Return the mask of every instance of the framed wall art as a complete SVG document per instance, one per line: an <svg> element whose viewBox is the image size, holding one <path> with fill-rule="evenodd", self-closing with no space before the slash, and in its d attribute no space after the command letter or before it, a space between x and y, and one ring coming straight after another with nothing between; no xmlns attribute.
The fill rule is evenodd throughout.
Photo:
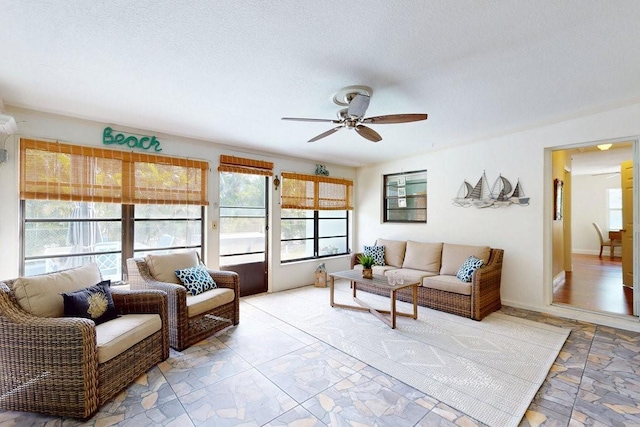
<svg viewBox="0 0 640 427"><path fill-rule="evenodd" d="M563 181L559 179L554 179L554 220L562 220L563 214Z"/></svg>

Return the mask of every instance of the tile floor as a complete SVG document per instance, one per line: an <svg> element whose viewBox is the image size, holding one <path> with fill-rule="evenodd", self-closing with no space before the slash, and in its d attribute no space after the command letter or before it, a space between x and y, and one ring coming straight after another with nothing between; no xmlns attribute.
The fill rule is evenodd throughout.
<svg viewBox="0 0 640 427"><path fill-rule="evenodd" d="M464 414L345 354L252 306L251 301L255 296L241 300L241 323L182 352L172 351L169 359L149 371L111 402L103 406L93 418L84 422L35 414L0 411L0 426L73 426L78 425L119 426L293 426L473 426L482 425ZM640 334L511 308L503 307L503 313L573 329L548 376L521 422L520 426L640 426Z"/></svg>

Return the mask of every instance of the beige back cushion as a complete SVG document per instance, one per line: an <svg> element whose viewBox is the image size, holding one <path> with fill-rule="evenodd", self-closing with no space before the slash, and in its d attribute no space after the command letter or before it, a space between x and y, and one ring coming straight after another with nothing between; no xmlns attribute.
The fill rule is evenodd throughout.
<svg viewBox="0 0 640 427"><path fill-rule="evenodd" d="M403 262L405 253L406 245L406 241L402 241L381 239L377 239L376 245L385 247L385 264L390 265L396 267L402 267Z"/></svg>
<svg viewBox="0 0 640 427"><path fill-rule="evenodd" d="M444 243L442 253L442 264L440 272L441 275L456 275L458 271L466 259L472 255L484 261L485 266L488 261L490 254L490 247L486 246L473 246L450 244Z"/></svg>
<svg viewBox="0 0 640 427"><path fill-rule="evenodd" d="M13 283L13 291L20 306L26 311L36 316L43 317L62 317L64 313L64 302L61 293L77 291L95 285L101 281L101 275L97 264L91 263L69 270L37 276L17 278Z"/></svg>
<svg viewBox="0 0 640 427"><path fill-rule="evenodd" d="M404 268L427 271L436 273L440 271L440 267L443 243L422 243L409 240L406 245L406 251L402 267Z"/></svg>
<svg viewBox="0 0 640 427"><path fill-rule="evenodd" d="M194 250L190 251L180 252L165 254L148 254L145 259L151 274L157 281L168 283L181 284L181 281L176 276L175 271L196 266L199 262L197 252Z"/></svg>

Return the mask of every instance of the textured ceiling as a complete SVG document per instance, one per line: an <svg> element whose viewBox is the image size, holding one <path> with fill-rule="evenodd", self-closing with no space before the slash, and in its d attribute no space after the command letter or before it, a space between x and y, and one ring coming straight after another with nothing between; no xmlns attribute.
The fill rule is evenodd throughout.
<svg viewBox="0 0 640 427"><path fill-rule="evenodd" d="M0 96L7 106L23 107L247 148L348 165L361 165L476 140L640 101L640 2L636 0L516 0L512 1L472 0L389 1L375 0L268 1L206 0L184 1L77 0L55 1L5 0L0 3ZM367 116L400 113L429 113L428 121L403 124L371 125L384 139L376 145L345 129L312 144L305 141L333 126L328 123L281 122L283 116L334 118L339 108L331 100L335 92L348 85L368 85L374 90Z"/></svg>

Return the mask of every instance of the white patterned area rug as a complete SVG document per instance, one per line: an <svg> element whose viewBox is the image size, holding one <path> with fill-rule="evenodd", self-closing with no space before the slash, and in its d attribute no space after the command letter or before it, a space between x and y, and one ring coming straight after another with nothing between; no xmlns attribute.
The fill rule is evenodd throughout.
<svg viewBox="0 0 640 427"><path fill-rule="evenodd" d="M254 306L454 408L490 426L517 426L541 385L569 334L570 330L518 318L495 312L479 322L419 306L418 320L398 316L397 328L393 330L370 313L329 307L329 288L304 287L298 289L246 298L245 302ZM358 297L379 309L389 309L389 299L361 291ZM348 282L336 282L336 303L353 304ZM411 312L411 305L398 302L398 310Z"/></svg>

